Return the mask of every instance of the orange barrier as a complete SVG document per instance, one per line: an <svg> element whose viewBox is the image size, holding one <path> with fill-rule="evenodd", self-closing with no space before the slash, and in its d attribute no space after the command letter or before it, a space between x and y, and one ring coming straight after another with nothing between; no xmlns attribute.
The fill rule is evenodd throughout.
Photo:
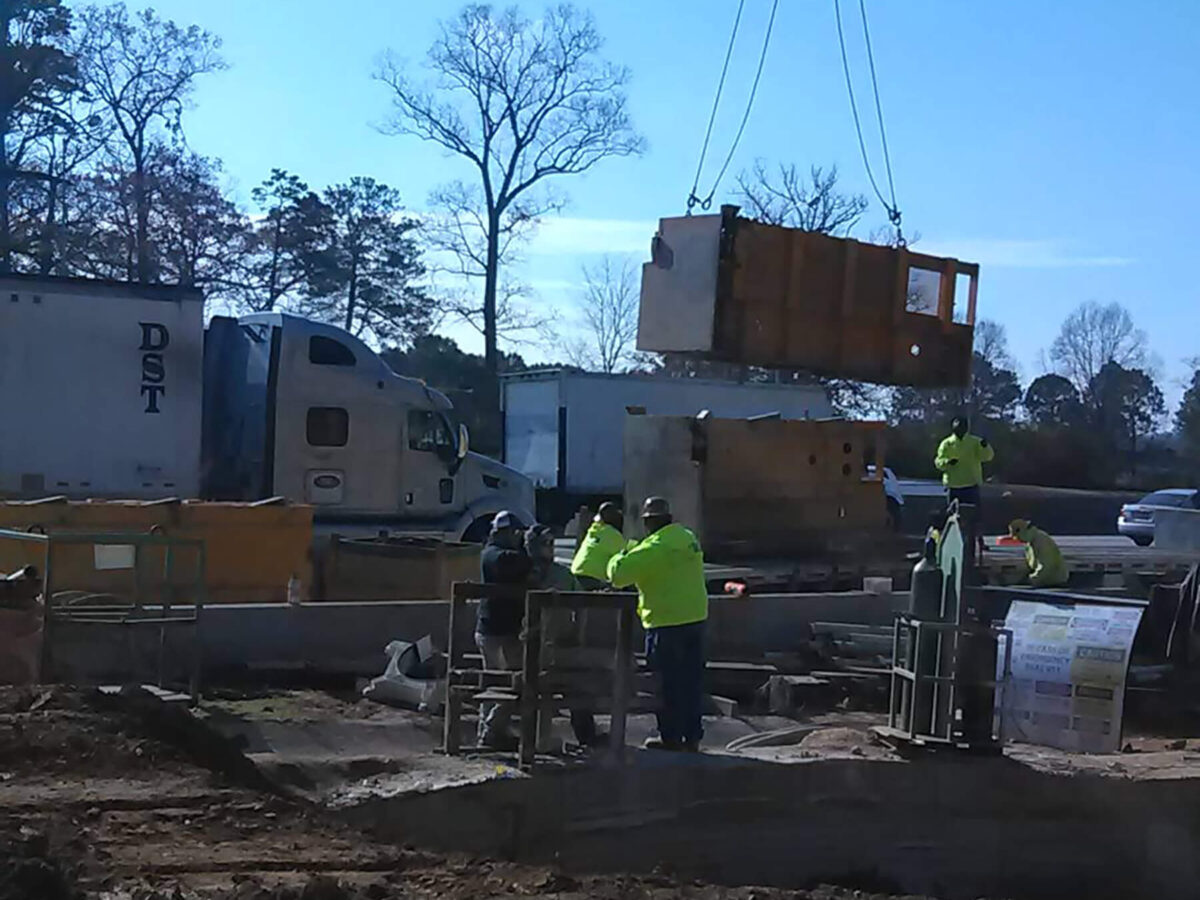
<svg viewBox="0 0 1200 900"><path fill-rule="evenodd" d="M312 578L312 507L288 504L213 503L198 501L166 502L50 500L0 503L0 528L23 531L33 529L51 533L146 533L154 529L169 537L200 539L205 545L207 602L286 602L289 579L299 578L303 594L307 597ZM52 564L52 592L112 593L121 596L138 589L151 593L166 581L165 560L159 565L162 550L145 550L152 555L139 567L154 574L153 579L134 586L131 565L120 557L119 549L87 544L55 548ZM12 571L31 563L41 566L41 561L29 558L29 546L0 540L0 572ZM177 553L170 581L175 586L190 585L195 578L195 561Z"/></svg>

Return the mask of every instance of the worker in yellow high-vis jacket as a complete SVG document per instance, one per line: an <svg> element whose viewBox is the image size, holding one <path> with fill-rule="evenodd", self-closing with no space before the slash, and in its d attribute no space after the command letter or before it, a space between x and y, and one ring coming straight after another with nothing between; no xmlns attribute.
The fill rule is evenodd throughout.
<svg viewBox="0 0 1200 900"><path fill-rule="evenodd" d="M667 500L652 496L643 504L642 519L646 537L636 545L618 553L609 561L607 575L614 588L636 586L639 593L639 615L646 633L646 653L651 667L661 675L662 689L658 717L659 736L646 741L647 748L696 751L703 735L702 724L703 683L705 667L704 634L708 603L702 551L694 533L673 520Z"/></svg>
<svg viewBox="0 0 1200 900"><path fill-rule="evenodd" d="M983 464L991 462L996 454L986 439L970 433L968 419L964 416L956 416L951 423L951 434L940 443L934 460L936 469L941 472L949 503L955 501L975 507L973 518L965 524L978 540L979 550L983 551L983 537L978 525L981 520L981 486L983 482Z"/></svg>
<svg viewBox="0 0 1200 900"><path fill-rule="evenodd" d="M623 535L624 517L619 505L611 501L602 504L574 556L570 569L585 590L598 590L608 585L607 565L612 557L626 548L626 541Z"/></svg>
<svg viewBox="0 0 1200 900"><path fill-rule="evenodd" d="M1038 588L1067 586L1069 579L1069 568L1058 545L1048 533L1023 519L1015 519L1009 525L1009 534L1026 544L1025 560L1027 571L1025 576L1031 587Z"/></svg>
<svg viewBox="0 0 1200 900"><path fill-rule="evenodd" d="M968 419L962 415L952 419L952 433L940 443L935 459L935 467L942 473L943 481L951 500L960 499L965 503L979 504L979 486L983 483L982 465L994 460L994 450L985 439L970 433Z"/></svg>

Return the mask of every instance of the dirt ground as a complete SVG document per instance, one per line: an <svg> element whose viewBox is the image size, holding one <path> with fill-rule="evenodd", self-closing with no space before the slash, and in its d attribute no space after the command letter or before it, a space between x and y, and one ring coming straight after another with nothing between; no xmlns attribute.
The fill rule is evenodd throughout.
<svg viewBox="0 0 1200 900"><path fill-rule="evenodd" d="M443 897L606 898L613 900L696 898L878 900L882 896L836 887L797 892L753 887L731 888L675 881L669 875L577 877L545 868L457 856L442 856L373 841L320 808L271 794L233 766L211 766L211 750L195 747L135 714L71 690L0 689L0 900L201 900L378 900Z"/></svg>

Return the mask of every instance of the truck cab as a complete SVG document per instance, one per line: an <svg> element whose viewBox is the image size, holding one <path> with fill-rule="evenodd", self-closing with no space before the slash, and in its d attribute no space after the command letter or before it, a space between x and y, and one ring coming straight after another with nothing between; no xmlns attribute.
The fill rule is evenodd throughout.
<svg viewBox="0 0 1200 900"><path fill-rule="evenodd" d="M327 532L374 534L382 530L416 532L472 540L482 539L495 512L507 508L532 521L534 498L533 482L512 468L470 451L467 428L457 422L449 398L418 380L396 375L368 345L341 329L284 313L260 313L237 318L213 317L205 334L202 490L211 499L250 500L280 496L314 505L317 527Z"/></svg>

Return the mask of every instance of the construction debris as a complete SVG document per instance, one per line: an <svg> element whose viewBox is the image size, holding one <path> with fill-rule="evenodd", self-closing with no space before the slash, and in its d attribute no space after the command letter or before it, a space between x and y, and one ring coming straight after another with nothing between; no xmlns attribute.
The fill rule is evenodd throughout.
<svg viewBox="0 0 1200 900"><path fill-rule="evenodd" d="M445 658L434 650L431 637L427 635L416 642L394 641L387 644L384 651L388 661L384 674L371 680L361 693L367 699L390 705L402 706L436 714L440 712L445 700Z"/></svg>

